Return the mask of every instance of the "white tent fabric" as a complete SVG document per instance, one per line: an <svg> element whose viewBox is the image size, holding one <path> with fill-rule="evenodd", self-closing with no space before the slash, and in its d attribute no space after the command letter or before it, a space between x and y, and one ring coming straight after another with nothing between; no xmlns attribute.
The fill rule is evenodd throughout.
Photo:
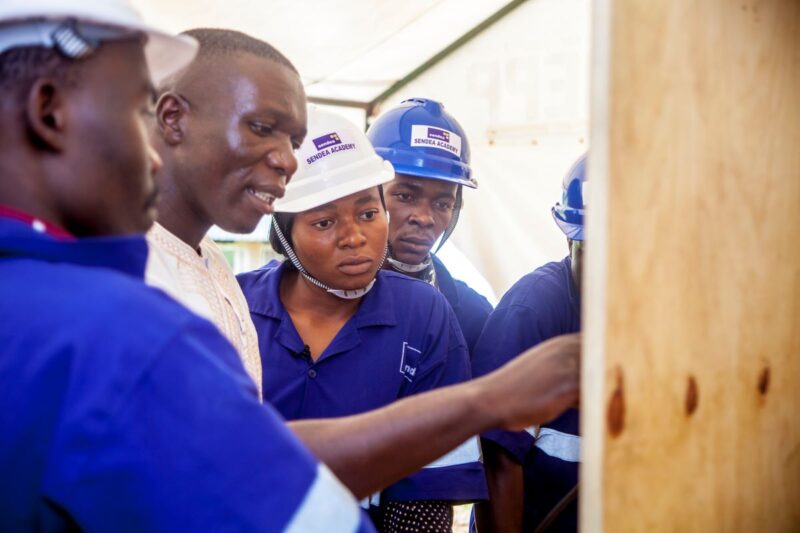
<svg viewBox="0 0 800 533"><path fill-rule="evenodd" d="M500 295L521 276L548 261L561 259L567 252L566 240L551 218L550 209L560 198L562 177L576 158L588 149L589 3L585 0L530 0L397 93L383 105L384 110L407 97L424 96L441 100L467 131L471 143L473 172L479 183L478 190L465 190L465 209L452 240Z"/></svg>
<svg viewBox="0 0 800 533"><path fill-rule="evenodd" d="M386 88L506 4L509 0L417 0L399 3L392 0L275 0L259 1L237 0L134 0L134 4L147 19L175 32L197 27L219 27L239 30L269 42L286 54L299 70L306 84L309 96L333 97L368 102Z"/></svg>
<svg viewBox="0 0 800 533"><path fill-rule="evenodd" d="M561 177L577 157L587 150L590 0L528 0L396 92L375 109L376 114L412 95L440 99L467 131L472 149L472 164L480 189L465 191L466 207L452 241L460 252L442 256L458 272L471 272L471 266L454 264L463 256L485 277L495 294L500 295L518 278L546 261L558 260L566 254L566 241L551 219L550 208L560 197ZM244 0L133 0L146 17L176 32L195 27L224 27L243 31L273 44L290 58L302 74L309 96L368 103L392 85L507 4L509 0L417 0L400 4L391 0L305 1L276 0L255 2ZM336 108L355 122L366 122L364 108Z"/></svg>

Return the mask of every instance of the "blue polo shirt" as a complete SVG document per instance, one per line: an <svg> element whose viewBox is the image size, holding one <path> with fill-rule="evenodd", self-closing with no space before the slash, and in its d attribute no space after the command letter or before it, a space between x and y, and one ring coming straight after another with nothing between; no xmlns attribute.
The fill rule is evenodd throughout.
<svg viewBox="0 0 800 533"><path fill-rule="evenodd" d="M489 318L473 355L473 373L477 377L495 370L527 349L555 336L580 331L580 296L571 277L570 258L561 261L549 263L520 279L504 296ZM499 444L523 465L525 485L524 531L531 531L568 492L577 483L580 451L579 420L578 410L570 409L555 420L539 429L538 438L534 438L536 431L522 432L492 431L482 436ZM577 531L577 502L573 502L551 526L552 531Z"/></svg>
<svg viewBox="0 0 800 533"><path fill-rule="evenodd" d="M34 231L31 224L0 217L0 406L0 530L191 531L372 531L352 496L300 443L271 408L260 404L232 346L207 322L142 281L148 248L142 236L65 241Z"/></svg>
<svg viewBox="0 0 800 533"><path fill-rule="evenodd" d="M487 319L492 311L492 307L486 298L475 291L462 281L454 279L441 261L434 254L433 261L438 287L447 300L454 312L467 344L470 355L474 354L475 346Z"/></svg>
<svg viewBox="0 0 800 533"><path fill-rule="evenodd" d="M247 300L258 335L262 362L264 397L288 420L344 416L376 409L413 394L468 380L471 375L466 347L455 317L443 296L427 283L388 271L380 271L373 287L362 299L356 312L342 328L316 362L304 354L304 344L279 297L279 283L289 264L273 262L255 271L239 275L238 279ZM473 438L420 472L386 489L381 496L387 500L430 500L471 501L487 498L487 491L477 439Z"/></svg>

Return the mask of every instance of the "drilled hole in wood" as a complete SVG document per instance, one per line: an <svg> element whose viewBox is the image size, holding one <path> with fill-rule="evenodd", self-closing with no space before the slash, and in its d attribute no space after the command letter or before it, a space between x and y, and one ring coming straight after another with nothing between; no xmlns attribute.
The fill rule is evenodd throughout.
<svg viewBox="0 0 800 533"><path fill-rule="evenodd" d="M770 368L765 366L762 370L759 376L758 383L758 390L761 396L765 396L768 392L770 381Z"/></svg>
<svg viewBox="0 0 800 533"><path fill-rule="evenodd" d="M685 408L687 416L691 416L696 411L699 401L699 396L697 384L694 376L690 375L687 381L687 385L685 401Z"/></svg>
<svg viewBox="0 0 800 533"><path fill-rule="evenodd" d="M623 386L623 377L621 367L616 367L616 386L608 405L607 420L609 432L613 438L620 435L624 429L625 409L625 402Z"/></svg>

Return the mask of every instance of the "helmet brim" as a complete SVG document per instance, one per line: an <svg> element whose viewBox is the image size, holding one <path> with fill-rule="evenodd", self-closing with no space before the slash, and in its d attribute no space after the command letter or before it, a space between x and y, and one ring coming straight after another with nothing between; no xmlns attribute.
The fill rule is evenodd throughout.
<svg viewBox="0 0 800 533"><path fill-rule="evenodd" d="M68 20L76 20L81 23L119 29L127 32L144 34L147 38L144 51L152 81L156 84L189 65L197 53L199 46L194 38L183 35L174 35L145 23L134 9L108 2L89 0L79 3L66 3L61 0L38 0L34 2L14 4L7 4L0 8L0 27L29 22L49 24L58 23ZM5 50L18 46L47 46L41 37L32 42L6 43Z"/></svg>
<svg viewBox="0 0 800 533"><path fill-rule="evenodd" d="M156 85L185 68L192 62L198 52L198 42L193 38L186 35L171 35L156 31L147 31L148 40L145 46L145 54L152 81Z"/></svg>
<svg viewBox="0 0 800 533"><path fill-rule="evenodd" d="M554 206L551 212L554 220L562 232L566 235L568 239L578 241L584 241L584 227L582 223L569 222L561 218Z"/></svg>
<svg viewBox="0 0 800 533"><path fill-rule="evenodd" d="M379 172L372 172L361 178L337 181L335 176L331 174L328 178L326 187L322 187L316 182L304 183L302 189L292 187L291 182L287 189L285 197L275 201L275 212L297 213L309 210L369 188L384 184L393 180L396 172L389 161L380 160L380 168ZM343 170L349 172L354 172L358 170L351 166ZM374 161L365 161L364 165L374 164Z"/></svg>
<svg viewBox="0 0 800 533"><path fill-rule="evenodd" d="M394 165L396 173L430 179L435 179L458 184L471 188L477 188L477 181L471 177L471 170L469 166L456 159L449 157L437 156L433 154L404 149L376 147L375 150L377 154Z"/></svg>

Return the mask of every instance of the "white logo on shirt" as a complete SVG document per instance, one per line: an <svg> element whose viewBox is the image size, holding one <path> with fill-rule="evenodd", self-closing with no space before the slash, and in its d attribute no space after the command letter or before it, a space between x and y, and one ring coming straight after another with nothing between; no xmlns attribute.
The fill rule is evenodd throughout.
<svg viewBox="0 0 800 533"><path fill-rule="evenodd" d="M421 351L417 349L410 346L407 342L403 342L403 344L399 372L410 382L412 382L417 369L416 366L412 366L406 362L406 355L407 351L413 351L417 354L421 355Z"/></svg>

